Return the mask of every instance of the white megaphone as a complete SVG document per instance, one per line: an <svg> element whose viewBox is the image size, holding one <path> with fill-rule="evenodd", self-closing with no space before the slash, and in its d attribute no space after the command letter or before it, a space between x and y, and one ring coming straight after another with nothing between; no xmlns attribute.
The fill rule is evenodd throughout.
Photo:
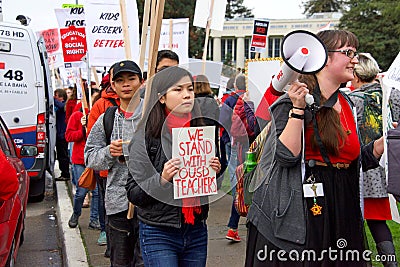
<svg viewBox="0 0 400 267"><path fill-rule="evenodd" d="M310 32L302 30L298 30L290 33L285 36L282 42L281 49L282 57L284 62L278 74L273 77L272 84L273 89L272 92L275 95L281 95L287 85L296 80L300 74L312 74L318 72L325 66L327 59L327 49L320 39L314 34ZM306 103L311 106L314 102L313 96L307 93L306 98Z"/></svg>

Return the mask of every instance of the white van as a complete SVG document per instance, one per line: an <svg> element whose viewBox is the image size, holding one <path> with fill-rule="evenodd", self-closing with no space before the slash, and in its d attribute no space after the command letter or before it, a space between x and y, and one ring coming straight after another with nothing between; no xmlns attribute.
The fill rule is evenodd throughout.
<svg viewBox="0 0 400 267"><path fill-rule="evenodd" d="M29 27L7 22L0 22L0 113L7 125L18 149L23 145L35 145L38 149L38 156L31 158L21 158L30 177L30 187L29 196L43 200L45 189L45 173L47 169L52 174L54 170L55 124L54 102L46 51L43 39L37 39L35 34Z"/></svg>

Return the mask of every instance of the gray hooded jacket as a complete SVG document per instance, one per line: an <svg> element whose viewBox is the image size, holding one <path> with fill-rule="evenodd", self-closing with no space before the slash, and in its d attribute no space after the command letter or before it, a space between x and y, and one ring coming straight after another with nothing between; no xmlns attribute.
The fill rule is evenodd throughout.
<svg viewBox="0 0 400 267"><path fill-rule="evenodd" d="M109 170L107 178L105 201L106 214L110 215L125 211L128 209L128 202L127 193L125 187L128 176L128 170L127 163L123 162L119 162L118 157L114 157L110 155L109 145L106 144L106 138L103 121L104 114L102 114L95 123L88 137L84 151L84 154L86 166L98 171L103 170ZM133 115L129 118L125 119L123 114L116 110L113 129L110 140L114 140L121 139L125 141L130 141L141 117L143 101L141 100ZM123 147L124 151L124 155L128 155L127 150L128 144L124 144ZM128 160L126 156L126 161Z"/></svg>

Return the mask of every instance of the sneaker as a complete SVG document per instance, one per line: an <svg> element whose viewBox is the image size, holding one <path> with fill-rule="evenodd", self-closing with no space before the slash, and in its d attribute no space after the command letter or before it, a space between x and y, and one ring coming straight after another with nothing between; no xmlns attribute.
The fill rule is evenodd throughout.
<svg viewBox="0 0 400 267"><path fill-rule="evenodd" d="M237 230L229 229L226 236L226 239L228 239L234 242L240 242L241 240L241 239L238 234L238 231Z"/></svg>
<svg viewBox="0 0 400 267"><path fill-rule="evenodd" d="M105 231L101 231L98 239L97 242L98 245L101 246L107 245L107 240L106 233Z"/></svg>
<svg viewBox="0 0 400 267"><path fill-rule="evenodd" d="M56 177L55 180L56 181L68 181L71 179L68 177L58 176L60 177Z"/></svg>
<svg viewBox="0 0 400 267"><path fill-rule="evenodd" d="M79 216L78 216L74 214L73 213L69 220L68 224L70 228L76 228L78 224L78 222Z"/></svg>
<svg viewBox="0 0 400 267"><path fill-rule="evenodd" d="M100 230L101 228L101 227L99 223L100 222L94 221L90 221L90 222L88 226L89 229L94 230Z"/></svg>

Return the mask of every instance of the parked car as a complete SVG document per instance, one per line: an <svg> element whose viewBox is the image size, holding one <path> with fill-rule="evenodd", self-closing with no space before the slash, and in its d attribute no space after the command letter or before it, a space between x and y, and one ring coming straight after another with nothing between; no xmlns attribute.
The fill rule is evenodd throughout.
<svg viewBox="0 0 400 267"><path fill-rule="evenodd" d="M32 146L26 145L17 150L13 140L1 116L0 117L0 148L5 155L7 160L15 168L19 182L19 187L15 194L10 198L8 200L0 201L0 266L13 266L16 259L19 247L23 242L24 221L25 219L29 188L29 176L22 162L18 157L29 157L36 156L38 152L36 146ZM4 178L0 173L0 179Z"/></svg>

